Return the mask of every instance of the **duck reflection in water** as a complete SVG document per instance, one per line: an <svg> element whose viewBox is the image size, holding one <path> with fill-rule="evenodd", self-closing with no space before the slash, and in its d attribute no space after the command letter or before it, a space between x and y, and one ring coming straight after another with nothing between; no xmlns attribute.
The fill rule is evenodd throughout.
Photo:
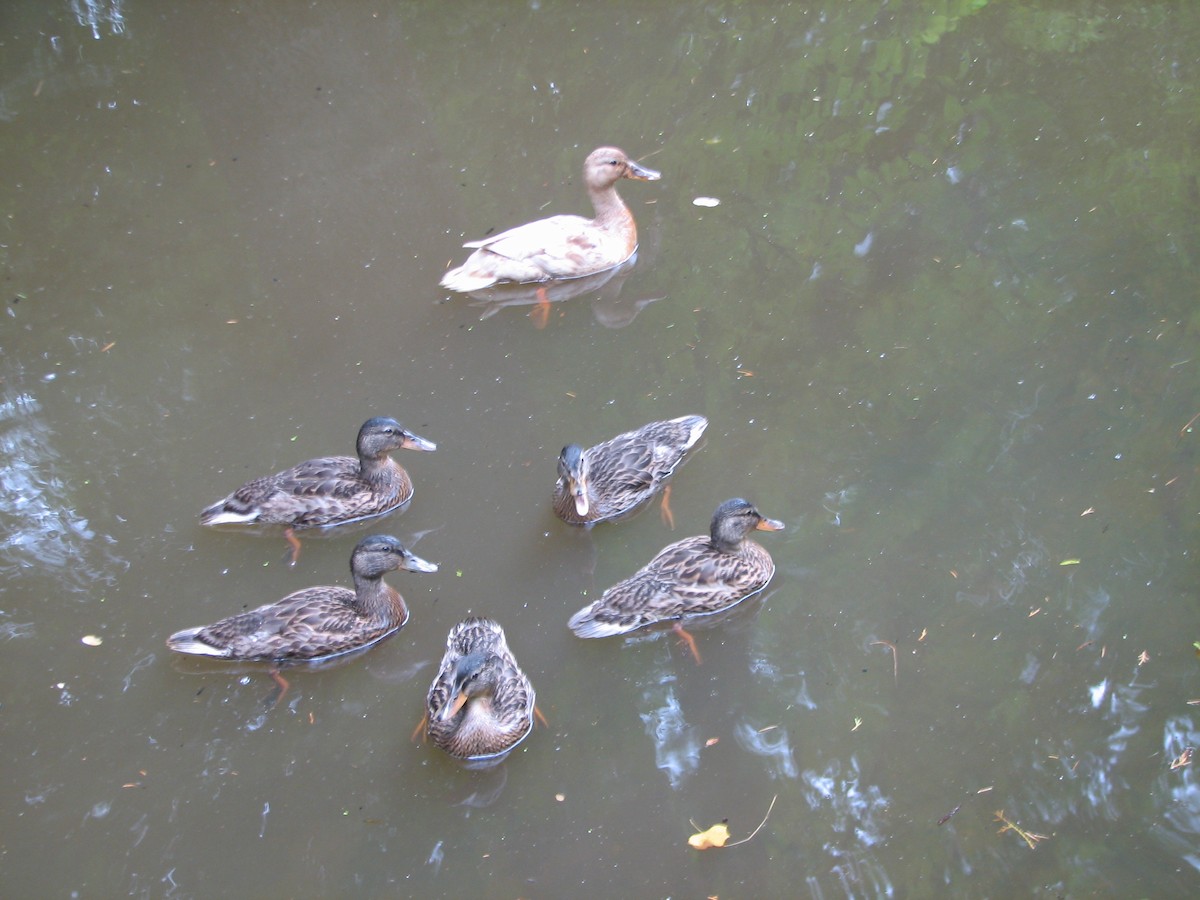
<svg viewBox="0 0 1200 900"><path fill-rule="evenodd" d="M475 307L482 309L480 320L487 320L506 308L533 306L528 314L537 329L544 328L548 322L552 306L578 297L591 294L590 303L593 317L600 324L609 329L621 329L631 324L644 308L663 297L623 297L622 292L625 281L632 272L637 260L636 252L630 259L615 268L588 276L536 285L507 283L468 293Z"/></svg>

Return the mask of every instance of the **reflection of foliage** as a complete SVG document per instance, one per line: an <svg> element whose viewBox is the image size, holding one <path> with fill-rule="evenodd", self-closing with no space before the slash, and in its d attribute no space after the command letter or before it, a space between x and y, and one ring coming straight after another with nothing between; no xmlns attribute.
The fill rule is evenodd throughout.
<svg viewBox="0 0 1200 900"><path fill-rule="evenodd" d="M722 197L722 208L706 215L714 226L690 233L691 246L664 246L659 266L676 270L699 266L710 296L740 296L747 271L776 274L781 289L759 286L752 311L731 304L715 325L733 343L768 326L771 314L791 315L801 288L808 308L866 297L903 299L910 333L923 337L945 306L913 320L908 296L944 292L949 277L975 306L1011 302L1012 288L1057 298L1102 292L1101 281L1124 261L1184 262L1196 235L1189 204L1178 201L1196 193L1194 141L1187 139L1198 105L1166 66L1142 65L1136 60L1166 58L1172 49L1139 54L1137 45L1158 40L1162 9L1123 14L1119 43L1100 5L1084 2L1042 11L962 1L878 8L842 3L820 13L787 7L767 17L754 5L730 3L710 8L702 20L675 20L670 77L649 85L655 103L598 91L593 38L604 31L597 22L537 23L578 45L579 67L540 72L537 54L512 54L503 64L528 70L491 78L492 85L530 84L528 97L500 97L460 64L442 109L455 120L502 99L536 130L551 127L562 103L596 105L596 135L629 134L628 120L642 105L677 113L666 129L665 145L708 146L664 181ZM485 154L465 166L480 186L469 201L484 222L511 225L513 198L496 191L496 162L483 142L459 152ZM664 28L638 28L624 18L618 22L630 56L660 54ZM555 155L555 171L538 171L536 183L576 181L580 152ZM1127 61L1120 78L1104 80L1132 101L1114 105L1111 93L1082 87ZM1080 226L1086 217L1108 220L1103 242ZM1167 135L1172 141L1147 157L1143 136ZM980 296L979 285L1009 285L1010 289ZM542 18L580 14L549 7ZM1092 283L1063 284L1064 272Z"/></svg>
<svg viewBox="0 0 1200 900"><path fill-rule="evenodd" d="M1077 12L1059 9L1043 9L1019 7L1009 11L1004 33L1012 43L1040 53L1073 53L1085 49L1093 43L1104 40L1103 27L1107 17L1099 9L1093 12L1086 9Z"/></svg>
<svg viewBox="0 0 1200 900"><path fill-rule="evenodd" d="M97 535L86 518L75 507L71 487L54 473L60 461L38 401L30 394L1 391L0 396L0 576L11 576L23 570L40 570L52 574L70 590L84 596L100 584L112 583L115 561L103 546L113 541L106 535Z"/></svg>
<svg viewBox="0 0 1200 900"><path fill-rule="evenodd" d="M1200 332L1200 317L1188 288L1197 241L1199 95L1185 63L1193 58L1197 23L1172 4L1151 4L1113 17L1109 6L1089 0L1053 5L986 4L980 0L945 0L931 4L836 4L820 10L727 2L644 21L635 14L548 5L526 22L530 34L556 34L568 49L544 62L538 53L459 55L438 90L447 121L481 118L499 102L531 137L519 166L537 169L507 196L498 172L513 169L485 142L454 149L474 223L511 225L560 182L555 208L578 208L577 169L587 142L662 133L662 184L626 192L650 234L660 229L662 245L626 291L683 285L687 294L658 305L639 324L677 309L670 334L631 328L612 347L638 365L589 371L568 341L546 348L547 363L607 387L616 375L653 416L663 385L680 385L690 408L739 408L797 436L794 442L773 441L756 451L759 470L791 472L810 453L829 453L829 428L846 433L845 459L876 467L896 443L922 447L941 473L936 486L907 473L924 491L953 492L953 472L1015 471L1023 448L1053 416L1060 454L1070 454L1094 423L1077 402L1121 370L1121 337L1157 322L1172 323L1145 362L1173 384L1133 381L1134 396L1170 395L1181 423L1194 413L1181 398L1198 393L1192 372L1168 370L1184 331ZM572 107L594 113L591 133L565 135L585 146L551 152L560 114ZM996 386L1015 367L1035 371L1051 358L1064 366L1059 376L1009 394ZM493 24L466 21L462 46L498 40ZM926 524L920 509L907 509L887 525L916 536ZM635 82L610 77L637 59L655 61ZM748 356L774 335L770 368ZM810 440L816 410L841 412ZM721 207L698 211L689 201L698 194L718 196ZM546 381L529 387L553 400L562 385Z"/></svg>
<svg viewBox="0 0 1200 900"><path fill-rule="evenodd" d="M794 485L793 494L759 498L768 514L821 517L820 496L833 489L848 495L836 528L789 532L780 568L815 566L823 591L837 596L838 624L862 621L861 645L895 639L904 686L910 629L934 623L926 673L940 682L941 710L913 705L914 722L964 714L947 739L993 759L992 741L1038 715L1054 719L1058 706L1097 683L1129 676L1109 657L1070 650L1137 614L1107 599L1162 577L1154 565L1131 577L1141 546L1175 546L1200 507L1193 434L1175 435L1200 408L1194 343L1200 324L1195 298L1200 101L1195 56L1200 20L1193 7L1159 2L1119 10L1094 0L1032 5L946 0L929 4L829 4L820 9L727 2L641 20L547 5L538 27L571 47L549 64L527 51L475 63L506 67L491 80L460 56L442 113L452 123L501 101L530 141L524 159L553 165L503 196L489 142L455 150L473 220L504 227L551 192L544 185L572 181L587 143L612 139L637 155L661 134L663 181L649 191L627 192L646 234L660 234L661 246L624 289L675 292L619 336L591 337L607 351L581 355L569 340L539 344L549 370L566 373L591 410L613 396L624 401L608 430L660 414L666 394L714 418L708 455L725 454L721 485ZM1106 747L1090 770L1084 762L1057 800L1080 816L1119 814L1140 801L1117 779L1101 793L1095 783L1132 764L1122 736L1144 727L1143 712L1109 693L1110 718L1076 710L1046 728L1067 745ZM789 595L801 593L793 579L761 613L763 657L808 662L816 652ZM1057 821L1036 788L1016 788L1032 766L1001 764L1012 821ZM901 585L921 585L929 623L886 610L892 577ZM562 135L585 146L561 151L560 114L571 107L588 109L590 132ZM777 710L787 693L774 673L749 702ZM1024 640L1007 640L1026 603L1047 607L1027 622ZM796 758L830 749L796 726ZM974 788L990 778L965 761L957 775ZM551 406L564 384L530 381ZM1091 505L1111 512L1101 526L1077 517ZM499 85L530 84L528 96L504 96ZM1054 571L1058 559L1083 556L1077 571ZM692 207L697 195L720 197L717 209ZM615 75L650 60L628 84ZM1186 594L1191 561L1172 587ZM846 660L830 658L824 671L846 671ZM982 636L1007 636L981 653ZM891 661L873 666L892 682ZM991 480L1011 490L998 501Z"/></svg>

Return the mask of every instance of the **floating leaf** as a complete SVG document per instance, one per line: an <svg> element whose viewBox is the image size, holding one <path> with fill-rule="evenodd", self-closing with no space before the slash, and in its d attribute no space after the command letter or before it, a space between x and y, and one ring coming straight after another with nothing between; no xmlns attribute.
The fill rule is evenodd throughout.
<svg viewBox="0 0 1200 900"><path fill-rule="evenodd" d="M1061 566L1069 566L1078 565L1082 562L1079 558L1063 559L1059 564Z"/></svg>
<svg viewBox="0 0 1200 900"><path fill-rule="evenodd" d="M717 847L724 847L729 838L729 829L725 823L717 823L706 830L692 835L688 840L689 845L696 849L702 850Z"/></svg>
<svg viewBox="0 0 1200 900"><path fill-rule="evenodd" d="M715 848L733 847L747 842L754 838L766 823L779 796L775 794L762 820L750 835L732 843L727 843L729 836L729 830L725 822L718 823L705 830L689 836L688 844L694 848L701 850ZM694 828L699 828L694 822L690 822Z"/></svg>

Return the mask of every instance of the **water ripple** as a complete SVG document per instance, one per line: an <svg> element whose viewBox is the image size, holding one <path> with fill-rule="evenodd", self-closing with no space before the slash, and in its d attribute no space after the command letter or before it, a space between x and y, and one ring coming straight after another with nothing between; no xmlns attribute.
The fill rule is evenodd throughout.
<svg viewBox="0 0 1200 900"><path fill-rule="evenodd" d="M735 738L742 748L765 759L771 776L775 778L783 777L795 779L798 774L794 753L790 745L788 730L782 726L765 728L743 721L735 724Z"/></svg>
<svg viewBox="0 0 1200 900"><path fill-rule="evenodd" d="M1171 769L1168 765L1159 777L1155 793L1168 798L1162 820L1154 829L1157 838L1195 870L1200 871L1200 789L1194 769L1196 764L1187 764ZM1187 748L1200 748L1200 730L1190 716L1177 715L1169 718L1164 725L1162 744L1165 758L1170 761L1177 760Z"/></svg>
<svg viewBox="0 0 1200 900"><path fill-rule="evenodd" d="M686 777L699 767L701 744L695 728L686 721L682 708L672 688L667 687L660 706L640 715L647 733L654 742L657 767L667 773L671 788L678 788ZM655 685L647 689L646 700L654 702L653 693L662 686Z"/></svg>
<svg viewBox="0 0 1200 900"><path fill-rule="evenodd" d="M806 770L802 777L807 786L805 796L813 811L828 806L834 813L832 828L841 835L823 843L823 849L833 862L828 871L836 880L840 895L847 897L893 897L896 889L873 849L883 844L885 837L885 823L879 820L891 802L877 785L860 785L861 775L856 757L851 757L844 771L841 761L833 761L822 771ZM826 879L809 876L806 884L813 898L822 898L826 895L821 883Z"/></svg>
<svg viewBox="0 0 1200 900"><path fill-rule="evenodd" d="M814 811L826 806L834 814L830 826L835 831L844 833L853 838L849 846L868 847L881 843L884 836L883 822L877 821L890 802L878 785L860 785L861 775L856 757L851 757L844 770L841 761L834 760L822 771L806 770L801 777L808 788L804 791L805 798ZM829 844L826 848L833 848L836 844Z"/></svg>
<svg viewBox="0 0 1200 900"><path fill-rule="evenodd" d="M105 545L116 543L109 535L97 535L87 518L75 510L70 481L58 475L60 455L52 443L53 432L42 416L40 403L29 392L17 392L0 400L0 447L0 536L0 576L9 576L31 569L50 573L72 592L91 594L97 582L110 585L115 582L114 568L124 570L128 564L116 558Z"/></svg>

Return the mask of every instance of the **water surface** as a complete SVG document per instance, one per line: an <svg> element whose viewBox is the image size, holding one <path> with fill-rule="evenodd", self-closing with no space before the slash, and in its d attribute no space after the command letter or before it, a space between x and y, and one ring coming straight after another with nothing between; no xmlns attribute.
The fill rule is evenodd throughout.
<svg viewBox="0 0 1200 900"><path fill-rule="evenodd" d="M1200 789L1182 754L1200 744L1197 579L1200 313L1196 309L1200 12L1185 4L852 4L326 3L303 9L269 4L112 3L12 3L0 20L4 315L0 320L0 721L6 749L0 867L7 896L987 896L1189 896L1200 887ZM277 708L265 670L172 658L165 635L317 583L344 583L356 532L311 537L294 569L278 536L200 529L197 512L247 479L316 455L350 452L359 424L389 414L439 445L436 454L398 453L417 485L411 509L375 524L443 565L437 575L393 574L414 612L403 632L358 659L290 675L293 688ZM541 329L525 305L483 305L436 288L464 241L552 212L587 212L578 169L590 148L612 142L663 173L662 182L622 185L642 233L638 265L598 290L558 301ZM582 642L565 628L568 616L670 541L705 529L716 504L745 495L788 530L762 536L779 569L764 598L699 635L700 667L668 636ZM469 613L500 619L549 719L501 768L477 773L410 739L449 626ZM694 411L711 419L706 443L675 479L673 533L654 511L582 534L557 522L548 505L559 448ZM691 832L727 818L734 839L750 834L777 797L768 822L747 845L699 853L686 845Z"/></svg>

